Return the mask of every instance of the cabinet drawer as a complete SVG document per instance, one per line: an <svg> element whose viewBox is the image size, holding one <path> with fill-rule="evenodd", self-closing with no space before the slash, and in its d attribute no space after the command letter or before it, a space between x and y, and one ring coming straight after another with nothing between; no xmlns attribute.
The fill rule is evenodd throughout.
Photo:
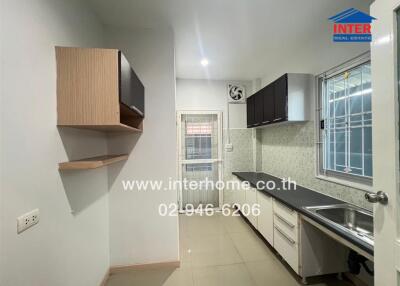
<svg viewBox="0 0 400 286"><path fill-rule="evenodd" d="M278 213L274 213L274 219L273 217L274 222L274 226L276 226L281 230L288 236L296 242L298 242L298 225L290 222L284 218L279 214Z"/></svg>
<svg viewBox="0 0 400 286"><path fill-rule="evenodd" d="M273 204L274 214L275 214L281 218L281 220L283 220L287 222L287 224L289 224L297 226L298 222L298 217L297 212L284 205L279 202L275 200L274 200Z"/></svg>
<svg viewBox="0 0 400 286"><path fill-rule="evenodd" d="M284 231L279 228L279 226L274 225L274 247L276 250L290 266L298 275L299 273L299 255L298 246L297 242L288 236Z"/></svg>

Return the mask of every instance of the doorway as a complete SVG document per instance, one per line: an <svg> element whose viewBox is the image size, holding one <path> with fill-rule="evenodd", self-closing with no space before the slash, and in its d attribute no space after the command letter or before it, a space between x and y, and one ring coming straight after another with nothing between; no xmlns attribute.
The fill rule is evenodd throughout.
<svg viewBox="0 0 400 286"><path fill-rule="evenodd" d="M218 187L218 182L222 181L222 112L218 111L179 111L177 115L178 139L178 171L180 181L179 202L179 207L180 211L197 210L207 208L220 208L222 200L222 189Z"/></svg>

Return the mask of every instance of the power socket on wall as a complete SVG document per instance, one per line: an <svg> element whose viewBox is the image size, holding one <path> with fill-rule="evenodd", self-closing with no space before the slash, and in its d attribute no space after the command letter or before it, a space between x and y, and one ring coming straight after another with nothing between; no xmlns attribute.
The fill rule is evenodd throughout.
<svg viewBox="0 0 400 286"><path fill-rule="evenodd" d="M39 209L36 209L22 215L17 218L17 233L19 234L29 228L38 223L40 218L39 215Z"/></svg>

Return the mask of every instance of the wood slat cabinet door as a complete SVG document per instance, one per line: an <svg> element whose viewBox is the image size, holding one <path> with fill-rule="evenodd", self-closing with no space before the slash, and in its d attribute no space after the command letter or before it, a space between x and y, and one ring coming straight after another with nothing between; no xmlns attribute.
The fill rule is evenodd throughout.
<svg viewBox="0 0 400 286"><path fill-rule="evenodd" d="M287 120L288 114L287 103L288 105L288 79L287 74L285 74L273 83L274 87L274 117L273 121L275 122Z"/></svg>

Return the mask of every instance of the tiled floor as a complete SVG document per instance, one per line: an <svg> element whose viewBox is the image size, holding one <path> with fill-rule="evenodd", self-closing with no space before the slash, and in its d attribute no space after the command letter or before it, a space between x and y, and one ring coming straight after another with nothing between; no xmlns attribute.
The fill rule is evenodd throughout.
<svg viewBox="0 0 400 286"><path fill-rule="evenodd" d="M211 217L203 216L190 216L180 215L180 239L181 265L179 269L140 270L114 274L110 278L107 286L178 286L182 285L187 286L229 286L294 286L301 285L294 276L269 248L240 217L227 217L217 214ZM316 281L310 281L309 285L328 286L349 286L346 282L337 280L333 277L325 277Z"/></svg>

